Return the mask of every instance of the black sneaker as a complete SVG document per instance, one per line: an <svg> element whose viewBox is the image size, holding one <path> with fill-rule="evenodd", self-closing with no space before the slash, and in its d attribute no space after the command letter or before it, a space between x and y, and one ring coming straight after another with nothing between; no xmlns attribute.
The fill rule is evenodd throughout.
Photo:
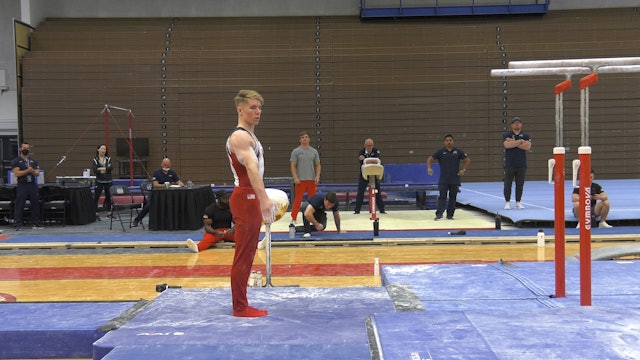
<svg viewBox="0 0 640 360"><path fill-rule="evenodd" d="M360 212L361 211L358 210L354 211L353 215L354 214L360 214Z"/></svg>
<svg viewBox="0 0 640 360"><path fill-rule="evenodd" d="M434 221L438 221L442 220L443 216L441 215L436 215L435 219L434 220Z"/></svg>
<svg viewBox="0 0 640 360"><path fill-rule="evenodd" d="M21 227L19 226L15 226L14 229L14 231L21 231Z"/></svg>
<svg viewBox="0 0 640 360"><path fill-rule="evenodd" d="M446 219L449 220L454 220L454 217L452 216L447 216Z"/></svg>
<svg viewBox="0 0 640 360"><path fill-rule="evenodd" d="M141 220L135 219L134 220L132 226L133 227L137 227L139 225L140 221Z"/></svg>

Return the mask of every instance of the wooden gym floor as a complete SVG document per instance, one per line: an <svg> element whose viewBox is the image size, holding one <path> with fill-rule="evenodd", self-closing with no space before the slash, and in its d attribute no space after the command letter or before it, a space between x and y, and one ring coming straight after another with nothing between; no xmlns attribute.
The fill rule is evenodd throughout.
<svg viewBox="0 0 640 360"><path fill-rule="evenodd" d="M18 302L152 300L157 296L156 285L165 284L187 288L212 288L229 287L229 274L234 250L229 243L195 254L188 251L182 239L161 244L144 240L115 244L87 245L68 243L64 240L56 245L37 243L8 244L0 240L0 293L15 297ZM371 241L295 243L272 246L272 281L274 285L296 284L302 287L380 286L380 277L374 275L374 262L377 257L380 265L401 264L494 262L501 260L513 262L526 261L553 261L555 247L551 241L543 249L535 245L535 229L530 229L531 236L522 237L505 226L499 236L486 241L462 241L452 243L432 241L427 238L399 238L381 242ZM433 211L405 210L393 210L379 216L381 233L397 229L426 229L424 234L442 232L448 229L491 229L494 225L494 218L469 210L456 211L456 220L433 222ZM105 220L76 229L72 226L47 228L38 236L71 239L75 232L116 238L121 233L120 229L109 231ZM353 232L371 230L372 224L367 213L357 215L344 211L342 215L343 228ZM611 236L600 242L596 241L592 244L593 249L636 242L635 237L628 234L619 237ZM265 274L266 253L259 249L254 262L254 269ZM289 214L273 226L273 233L282 235L287 229ZM568 239L565 252L568 257L580 251L577 241ZM176 239L201 236L201 232L173 233L166 236ZM127 232L143 239L151 232L135 227ZM20 236L32 236L36 230L24 230ZM330 218L328 231L336 229ZM12 237L11 230L5 230L4 237Z"/></svg>

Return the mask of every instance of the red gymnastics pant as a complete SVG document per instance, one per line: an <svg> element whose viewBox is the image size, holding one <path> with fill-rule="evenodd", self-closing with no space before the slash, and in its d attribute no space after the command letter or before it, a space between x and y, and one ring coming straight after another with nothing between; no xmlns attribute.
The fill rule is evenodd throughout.
<svg viewBox="0 0 640 360"><path fill-rule="evenodd" d="M256 250L262 224L262 215L259 201L252 188L248 187L236 187L231 195L230 202L231 211L234 216L235 230L234 234L235 240L235 251L230 275L233 308L234 312L241 312L248 308L247 291L247 283L251 270Z"/></svg>
<svg viewBox="0 0 640 360"><path fill-rule="evenodd" d="M216 235L206 232L205 232L203 237L201 241L197 244L198 251L202 251L207 249L219 242L223 240L235 242L235 233L230 234L226 234L223 236ZM215 230L223 233L229 229L227 228L219 228Z"/></svg>
<svg viewBox="0 0 640 360"><path fill-rule="evenodd" d="M295 195L294 200L292 204L292 208L291 215L292 221L297 221L297 216L300 210L301 203L305 192L307 193L307 199L309 199L316 194L317 190L317 185L315 180L305 180L300 182L300 183L295 185L294 189Z"/></svg>

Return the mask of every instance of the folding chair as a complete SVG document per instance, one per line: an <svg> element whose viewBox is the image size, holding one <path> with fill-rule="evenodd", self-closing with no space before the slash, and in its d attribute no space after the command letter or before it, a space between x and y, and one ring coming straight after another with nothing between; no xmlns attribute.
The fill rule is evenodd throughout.
<svg viewBox="0 0 640 360"><path fill-rule="evenodd" d="M140 210L143 206L143 202L136 202L136 201L128 186L120 185L112 185L110 188L110 192L112 200L112 205L111 207L112 215L110 219L110 230L112 229L112 225L115 217L121 224L122 230L126 231L124 226L125 222L129 224L129 228L131 229L134 218L138 215ZM127 215L127 211L129 216L123 219L123 215ZM144 224L142 224L143 230L144 228Z"/></svg>
<svg viewBox="0 0 640 360"><path fill-rule="evenodd" d="M66 219L66 209L69 205L65 190L59 186L53 185L44 185L39 191L42 213L42 219L44 222L55 223L59 222L63 225L65 225Z"/></svg>
<svg viewBox="0 0 640 360"><path fill-rule="evenodd" d="M15 187L0 186L0 220L4 220L7 223L13 223L13 208L15 196Z"/></svg>
<svg viewBox="0 0 640 360"><path fill-rule="evenodd" d="M153 188L153 182L149 180L144 180L140 185L140 190L143 197L145 205L149 200L150 202L150 193Z"/></svg>

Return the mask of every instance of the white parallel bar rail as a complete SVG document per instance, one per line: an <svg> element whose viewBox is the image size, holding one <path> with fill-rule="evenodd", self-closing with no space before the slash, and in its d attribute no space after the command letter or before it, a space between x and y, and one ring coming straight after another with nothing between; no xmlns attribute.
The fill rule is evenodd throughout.
<svg viewBox="0 0 640 360"><path fill-rule="evenodd" d="M497 69L491 69L491 76L495 77L506 76L530 76L553 75L564 75L568 77L574 74L590 74L592 71L592 69L588 67L551 67L547 68L539 68Z"/></svg>
<svg viewBox="0 0 640 360"><path fill-rule="evenodd" d="M590 67L541 67L527 68L491 69L491 77L531 76L558 75L563 75L569 77L576 74L582 74L587 75L593 72L601 74L628 73L636 73L640 72L640 64L636 65L616 65L612 66L606 65L596 66L595 70Z"/></svg>
<svg viewBox="0 0 640 360"><path fill-rule="evenodd" d="M541 60L519 61L509 61L509 69L520 69L543 68L570 67L588 67L613 66L636 65L640 65L640 57L620 57L616 58L600 58L578 59Z"/></svg>

